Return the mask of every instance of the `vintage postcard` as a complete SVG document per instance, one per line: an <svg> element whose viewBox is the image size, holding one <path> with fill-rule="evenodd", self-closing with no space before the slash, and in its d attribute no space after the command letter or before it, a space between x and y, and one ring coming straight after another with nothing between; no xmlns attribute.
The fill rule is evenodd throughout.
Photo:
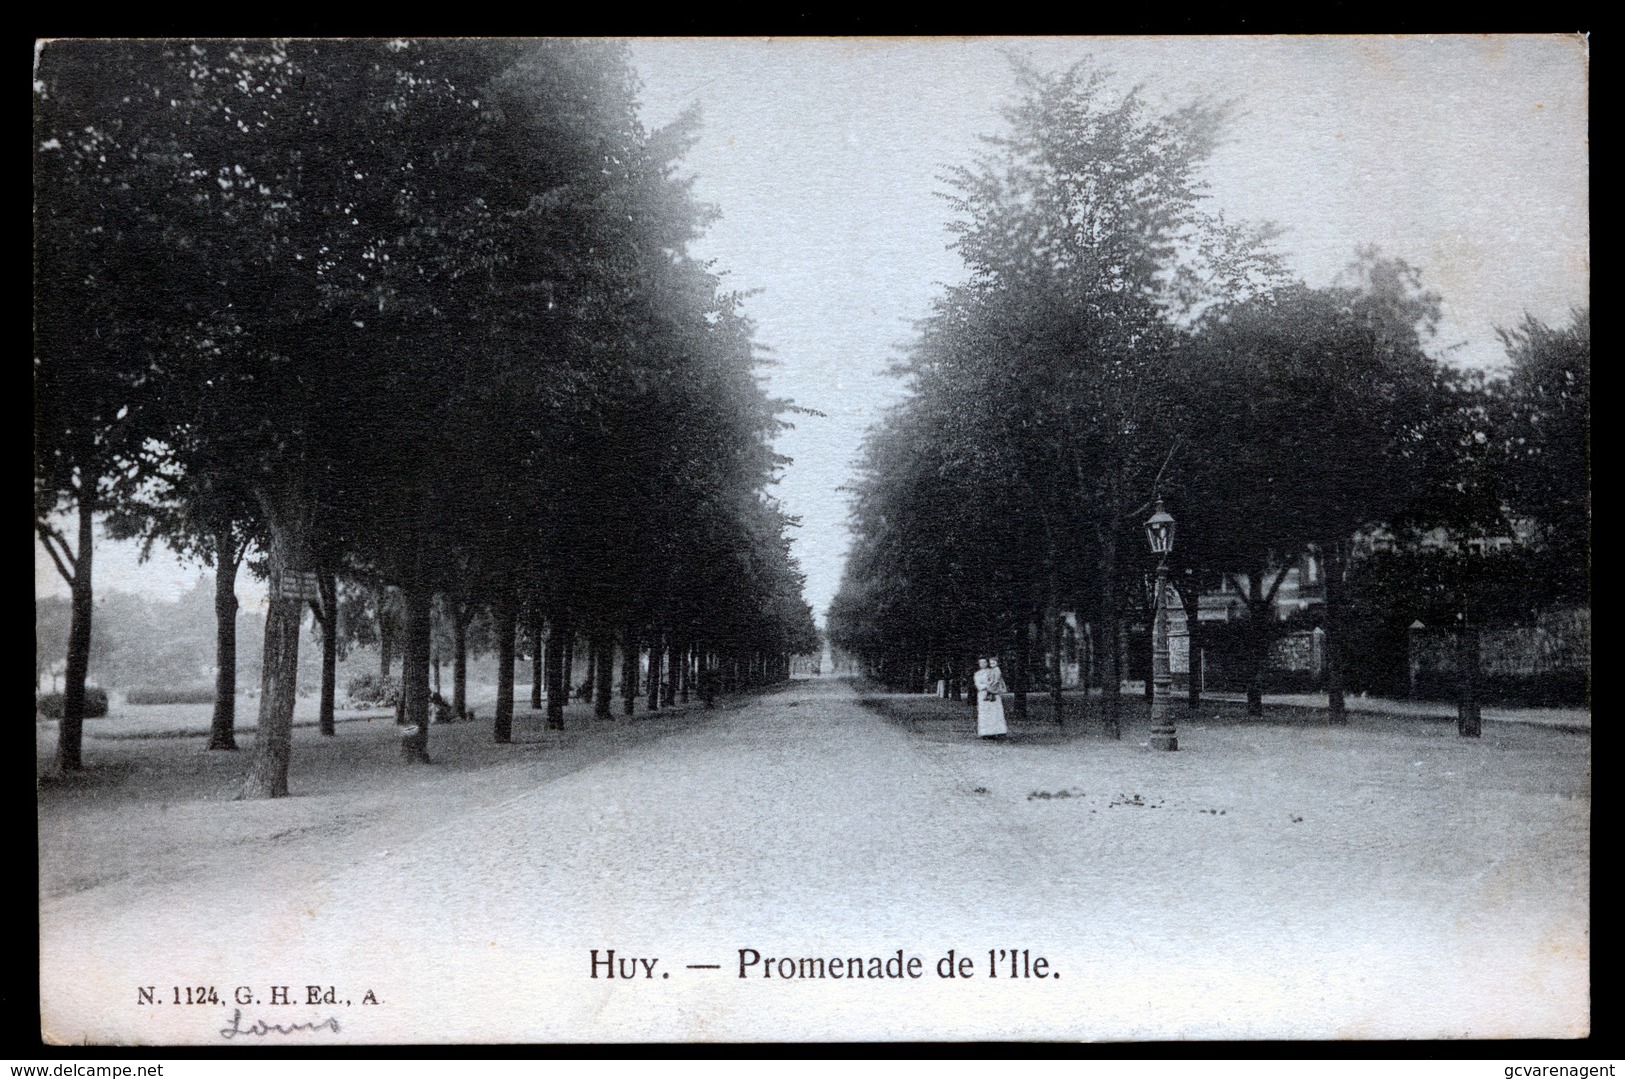
<svg viewBox="0 0 1625 1079"><path fill-rule="evenodd" d="M36 662L41 1042L48 1046L316 1047L393 1044L1295 1040L1581 1038L1590 1034L1589 41L1577 35L1376 37L39 41L34 56Z"/></svg>

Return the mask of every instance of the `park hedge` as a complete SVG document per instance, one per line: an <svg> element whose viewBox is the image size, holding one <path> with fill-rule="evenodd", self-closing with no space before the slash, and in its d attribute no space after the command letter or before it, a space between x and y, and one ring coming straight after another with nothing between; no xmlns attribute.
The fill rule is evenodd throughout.
<svg viewBox="0 0 1625 1079"><path fill-rule="evenodd" d="M197 704L212 704L215 699L215 690L213 686L191 686L179 687L157 686L143 686L129 689L125 695L126 703L132 705Z"/></svg>
<svg viewBox="0 0 1625 1079"><path fill-rule="evenodd" d="M106 690L94 687L87 687L85 693L85 718L99 718L108 715L109 699ZM63 695L57 691L37 696L36 709L38 714L50 719L60 720L63 716Z"/></svg>

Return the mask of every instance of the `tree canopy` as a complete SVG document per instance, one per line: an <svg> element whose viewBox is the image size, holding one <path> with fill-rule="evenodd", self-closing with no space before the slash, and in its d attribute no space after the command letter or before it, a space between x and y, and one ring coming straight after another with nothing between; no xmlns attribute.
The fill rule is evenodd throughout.
<svg viewBox="0 0 1625 1079"><path fill-rule="evenodd" d="M1337 619L1358 538L1417 543L1430 536L1511 536L1524 518L1570 566L1584 566L1588 540L1589 319L1558 331L1531 319L1503 334L1514 369L1496 384L1442 362L1435 338L1442 301L1405 262L1362 249L1340 279L1317 289L1289 277L1271 248L1272 228L1237 225L1207 207L1202 168L1223 126L1225 106L1200 102L1160 115L1135 91L1117 92L1109 76L1085 63L1055 74L1016 66L1018 98L978 159L948 169L950 231L968 275L945 290L896 369L909 393L869 434L852 500L853 547L830 618L831 641L889 682L915 688L989 650L1012 654L1018 706L1030 648L1053 648L1063 610L1094 628L1105 695L1118 692L1121 630L1150 604L1142 523L1160 497L1181 522L1173 564L1187 576L1181 593L1196 633L1197 593L1229 581L1246 597L1249 663L1259 675L1276 625L1275 592L1301 556L1326 569L1318 620L1328 634L1327 681L1338 716L1344 639Z"/></svg>
<svg viewBox="0 0 1625 1079"><path fill-rule="evenodd" d="M779 409L756 385L751 329L713 271L685 253L712 216L677 173L694 121L650 133L640 125L625 45L605 42L357 41L52 43L43 50L35 90L39 276L37 519L91 485L128 473L127 490L144 492L146 525L185 545L202 514L254 530L265 547L272 584L259 733L246 794L284 794L301 604L278 583L310 570L398 588L403 598L407 709L425 753L431 598L443 593L459 611L532 604L550 624L678 627L705 618L715 648L768 652L802 638L812 626L782 534L788 523L768 498Z"/></svg>

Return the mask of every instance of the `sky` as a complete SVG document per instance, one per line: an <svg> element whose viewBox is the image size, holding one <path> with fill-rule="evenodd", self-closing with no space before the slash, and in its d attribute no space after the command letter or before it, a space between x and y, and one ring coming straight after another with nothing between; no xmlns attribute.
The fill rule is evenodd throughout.
<svg viewBox="0 0 1625 1079"><path fill-rule="evenodd" d="M1223 141L1208 163L1209 205L1233 221L1273 222L1287 230L1276 245L1291 270L1312 286L1326 285L1368 244L1420 268L1425 283L1443 296L1444 321L1434 350L1452 362L1494 366L1503 356L1494 330L1530 315L1559 324L1589 296L1588 52L1578 37L1443 37L940 39L653 39L633 42L645 124L657 128L696 106L704 126L683 165L700 197L723 215L691 250L726 271L728 287L751 293L743 305L772 364L762 370L770 392L824 415L798 415L777 448L794 459L772 493L800 522L794 546L819 621L837 589L848 543L846 494L864 433L903 392L886 373L945 284L963 278L949 243L942 171L973 159L1014 93L1011 53L1052 71L1087 58L1163 111L1203 98L1234 103ZM191 586L200 571L160 552L140 567L128 546L98 543L97 584L171 598ZM61 594L66 588L36 543L36 591Z"/></svg>

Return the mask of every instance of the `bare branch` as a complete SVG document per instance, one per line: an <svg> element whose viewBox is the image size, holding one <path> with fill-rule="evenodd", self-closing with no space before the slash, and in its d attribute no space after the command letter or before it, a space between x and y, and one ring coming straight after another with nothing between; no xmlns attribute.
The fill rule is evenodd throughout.
<svg viewBox="0 0 1625 1079"><path fill-rule="evenodd" d="M1275 578L1266 592L1263 601L1266 608L1273 603L1278 590L1291 566L1285 565L1276 571Z"/></svg>
<svg viewBox="0 0 1625 1079"><path fill-rule="evenodd" d="M69 547L65 538L59 531L43 523L37 523L37 530L41 541L59 572L70 586L74 585L77 572L77 560ZM60 555L57 549L58 544L61 548Z"/></svg>
<svg viewBox="0 0 1625 1079"><path fill-rule="evenodd" d="M1170 447L1168 454L1156 475L1153 485L1154 497L1160 497L1160 490L1163 477L1179 446L1183 435L1176 435Z"/></svg>

